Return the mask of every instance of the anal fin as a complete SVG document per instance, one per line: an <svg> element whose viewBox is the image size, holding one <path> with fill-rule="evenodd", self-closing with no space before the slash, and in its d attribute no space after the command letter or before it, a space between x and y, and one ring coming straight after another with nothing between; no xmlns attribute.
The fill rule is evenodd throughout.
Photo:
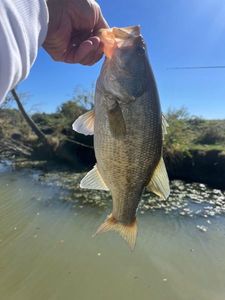
<svg viewBox="0 0 225 300"><path fill-rule="evenodd" d="M147 184L147 189L157 195L162 199L166 200L169 196L170 192L169 181L165 165L163 158L161 158L158 165L155 170L151 179L148 185Z"/></svg>
<svg viewBox="0 0 225 300"><path fill-rule="evenodd" d="M94 236L98 234L110 231L114 231L118 232L121 237L126 241L131 249L132 250L134 249L136 241L137 233L137 223L136 219L130 224L123 224L119 222L110 214L107 218L100 226Z"/></svg>
<svg viewBox="0 0 225 300"><path fill-rule="evenodd" d="M109 190L104 181L101 175L98 170L96 164L93 169L87 173L85 177L81 180L80 185L81 188L89 189L93 189L109 191Z"/></svg>
<svg viewBox="0 0 225 300"><path fill-rule="evenodd" d="M93 135L94 133L94 128L95 114L93 110L82 115L74 122L72 126L73 130L79 133L86 135Z"/></svg>

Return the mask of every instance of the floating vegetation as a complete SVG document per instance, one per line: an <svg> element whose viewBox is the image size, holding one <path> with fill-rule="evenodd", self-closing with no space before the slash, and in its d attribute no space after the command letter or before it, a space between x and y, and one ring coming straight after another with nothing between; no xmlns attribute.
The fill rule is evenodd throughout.
<svg viewBox="0 0 225 300"><path fill-rule="evenodd" d="M198 183L186 183L177 180L171 182L171 193L169 199L165 201L161 200L149 192L145 192L142 197L139 207L139 213L143 214L150 211L160 210L167 214L173 212L185 217L192 217L199 216L203 218L214 217L215 215L219 215L225 213L225 192L217 189L211 189L204 184ZM105 209L110 207L112 202L110 193L105 191L89 190L80 189L79 183L83 176L83 174L76 174L68 172L55 173L52 172L43 174L38 179L45 184L59 187L61 191L60 198L63 201L73 202L78 208L80 208L86 205Z"/></svg>

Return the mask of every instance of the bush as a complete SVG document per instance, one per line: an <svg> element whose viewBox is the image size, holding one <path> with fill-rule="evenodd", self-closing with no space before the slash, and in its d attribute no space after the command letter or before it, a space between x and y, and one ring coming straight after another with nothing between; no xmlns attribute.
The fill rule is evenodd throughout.
<svg viewBox="0 0 225 300"><path fill-rule="evenodd" d="M197 140L196 139L196 143L202 144L206 144L211 145L225 142L225 137L224 135L218 128L214 127L209 127L211 128L207 128L203 135L199 136Z"/></svg>
<svg viewBox="0 0 225 300"><path fill-rule="evenodd" d="M73 121L83 113L84 113L84 109L78 105L78 104L73 101L70 100L70 101L63 103L58 110L58 113L62 114L62 116L69 120L71 120Z"/></svg>
<svg viewBox="0 0 225 300"><path fill-rule="evenodd" d="M172 110L170 109L166 115L166 118L169 125L168 129L168 133L165 137L165 141L164 144L165 148L169 149L186 148L190 143L191 138L191 133L188 122L189 118L189 114L185 108L180 108L182 109Z"/></svg>

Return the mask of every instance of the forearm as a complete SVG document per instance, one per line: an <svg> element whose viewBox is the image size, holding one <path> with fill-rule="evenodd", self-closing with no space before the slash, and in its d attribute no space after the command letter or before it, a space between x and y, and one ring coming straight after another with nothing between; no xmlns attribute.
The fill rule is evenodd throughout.
<svg viewBox="0 0 225 300"><path fill-rule="evenodd" d="M48 12L46 2L45 0L1 0L0 3L0 104L3 100L7 93L29 74L30 69L36 58L38 49L43 43L47 33L48 19Z"/></svg>

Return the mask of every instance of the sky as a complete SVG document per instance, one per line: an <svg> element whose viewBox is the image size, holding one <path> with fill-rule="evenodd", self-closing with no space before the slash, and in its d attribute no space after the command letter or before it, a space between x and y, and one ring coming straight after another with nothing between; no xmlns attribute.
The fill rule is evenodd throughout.
<svg viewBox="0 0 225 300"><path fill-rule="evenodd" d="M168 68L180 66L202 66L225 65L225 0L131 0L127 1L117 0L98 0L103 12L110 26L120 27L132 25L141 25L143 35L147 45L150 61L156 78L162 109L165 113L169 108L173 109L186 107L191 115L195 115L210 119L217 118L225 118L225 69L173 70ZM30 97L26 102L27 109L31 112L39 111L52 112L62 103L71 98L77 88L89 90L97 80L103 60L91 67L55 62L41 49L29 76L19 87L19 91L29 93Z"/></svg>

